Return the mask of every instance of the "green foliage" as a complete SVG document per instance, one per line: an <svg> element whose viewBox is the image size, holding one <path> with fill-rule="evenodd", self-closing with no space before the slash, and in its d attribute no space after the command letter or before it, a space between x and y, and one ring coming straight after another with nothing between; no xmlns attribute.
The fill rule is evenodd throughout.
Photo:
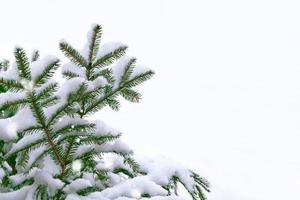
<svg viewBox="0 0 300 200"><path fill-rule="evenodd" d="M8 69L9 65L9 61L5 59L4 58L1 62L0 60L0 71L6 71Z"/></svg>
<svg viewBox="0 0 300 200"><path fill-rule="evenodd" d="M101 189L97 187L90 186L90 187L85 188L80 190L76 192L77 194L82 196L86 196L91 193L93 192L100 191L101 191Z"/></svg>
<svg viewBox="0 0 300 200"><path fill-rule="evenodd" d="M19 72L19 76L22 78L28 79L29 80L31 79L31 75L29 66L29 62L24 50L21 48L16 48L15 51L15 57Z"/></svg>
<svg viewBox="0 0 300 200"><path fill-rule="evenodd" d="M133 158L130 152L124 152L120 150L107 150L99 148L119 139L121 134L104 133L100 135L96 133L96 124L88 122L85 118L107 106L116 111L120 109L119 97L123 97L127 101L135 103L140 102L141 94L135 90L137 86L150 79L154 74L152 70L136 71L136 58L120 59L127 52L127 46L120 45L104 53L99 53L101 49L100 44L102 33L102 27L96 24L91 31L88 43L88 52L83 54L66 42L60 42L59 49L69 58L71 62L84 71L84 75L70 69L62 72L63 76L70 81L79 77L84 79L81 84L67 92L66 96L62 99L58 92L59 84L52 80L54 74L60 66L60 60L54 59L44 62L39 74L31 74L31 64L38 61L40 56L39 51L34 51L29 60L23 48L17 47L14 52L19 79L13 79L0 78L0 93L10 91L24 95L18 99L7 101L0 105L1 113L5 113L2 117L11 116L24 107L28 108L35 119L35 123L31 126L17 131L17 138L8 145L0 139L0 167L4 169L7 175L2 178L0 186L2 191L16 190L28 185L36 184L36 190L34 194L36 200L65 200L67 195L63 190L67 185L82 177L84 173L91 173L102 184L86 187L75 192L79 195L84 196L96 191L101 191L110 186L110 174L126 176L130 179L140 175L146 175L140 169L139 165ZM65 185L55 191L50 191L46 184L35 183L35 177L31 177L30 173L36 168L42 168L43 161L46 157L51 158L59 168L59 173L54 175L54 178L61 180ZM193 171L192 176L196 183L194 191L189 191L193 199L205 200L204 190L209 191L209 183ZM106 154L113 154L120 157L123 161L124 166L119 166L112 169L97 169L98 160ZM168 185L162 186L170 193L177 193L177 184L184 184L176 175L172 176ZM11 175L21 174L27 177L20 183L16 184L11 181ZM71 168L74 161L82 161L81 171L76 172ZM0 64L0 71L6 71L9 67L9 61L3 60ZM117 60L121 68L120 74L115 74L112 66ZM40 136L24 144L22 143L24 139L29 138L35 134ZM94 87L89 87L99 79L107 80ZM76 151L84 146L99 147L88 149L84 151ZM72 119L69 123L59 124L62 118ZM148 198L152 195L143 192L142 197ZM47 109L51 107L51 113Z"/></svg>
<svg viewBox="0 0 300 200"><path fill-rule="evenodd" d="M40 54L38 50L34 50L31 57L31 62L34 62L38 60L40 56Z"/></svg>
<svg viewBox="0 0 300 200"><path fill-rule="evenodd" d="M100 46L100 42L102 33L102 27L96 24L92 29L89 40L88 58L86 58L70 45L66 42L60 42L60 48L65 55L75 64L80 67L85 71L85 77L87 81L92 81L100 77L102 77L106 79L108 83L104 88L104 96L101 92L99 95L86 96L81 103L82 116L94 113L107 106L116 111L120 109L120 104L117 98L120 94L122 96L127 100L133 102L139 102L141 95L132 88L151 78L153 76L154 72L150 70L132 76L136 61L135 57L131 59L126 63L118 85L115 88L115 82L116 78L114 76L111 68L107 68L126 53L127 46L121 45L106 53L97 57ZM73 71L64 71L62 75L69 79L81 76Z"/></svg>
<svg viewBox="0 0 300 200"><path fill-rule="evenodd" d="M10 117L14 114L16 110L11 110L7 109L4 105L3 107L0 107L0 119L2 118L6 118ZM8 60L4 59L1 61L0 62L0 72L3 71L7 71L9 67L9 63L10 64ZM5 85L0 83L0 93L5 93L8 89Z"/></svg>
<svg viewBox="0 0 300 200"><path fill-rule="evenodd" d="M35 194L36 200L49 200L50 198L47 186L45 185L39 185L36 190Z"/></svg>
<svg viewBox="0 0 300 200"><path fill-rule="evenodd" d="M42 73L38 76L35 78L34 82L36 85L40 85L45 83L48 79L52 77L54 73L57 69L59 66L59 61L58 59L54 59L56 60L52 61L44 68L43 73Z"/></svg>

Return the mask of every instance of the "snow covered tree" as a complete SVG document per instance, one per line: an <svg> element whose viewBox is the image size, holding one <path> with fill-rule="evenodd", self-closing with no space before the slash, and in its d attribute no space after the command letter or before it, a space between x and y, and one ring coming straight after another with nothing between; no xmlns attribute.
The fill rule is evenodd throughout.
<svg viewBox="0 0 300 200"><path fill-rule="evenodd" d="M94 25L88 35L88 43L83 50L79 51L63 40L58 47L70 61L62 66L61 71L66 80L58 82L54 80L53 76L61 65L58 58L50 56L39 59L39 51L34 51L30 60L23 49L18 47L14 50L15 61L11 66L7 60L0 63L0 110L9 113L0 119L0 176L1 180L0 189L0 199L53 200L100 200L116 199L120 200L145 198L150 199L182 199L179 188L185 188L193 199L206 200L205 191L209 191L209 185L207 181L194 172L190 170L162 159L153 160L134 155L132 150L120 139L121 133L109 127L99 120L92 121L87 118L107 106L116 111L120 108L120 96L128 101L136 103L141 99L141 94L134 88L149 79L153 76L154 72L136 65L136 59L126 55L127 46L120 43L108 43L100 46L102 31L101 25Z"/></svg>

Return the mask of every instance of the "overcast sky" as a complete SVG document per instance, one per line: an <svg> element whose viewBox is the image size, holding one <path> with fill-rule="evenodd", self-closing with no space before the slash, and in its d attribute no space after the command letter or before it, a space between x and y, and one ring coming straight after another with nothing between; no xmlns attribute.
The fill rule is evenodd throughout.
<svg viewBox="0 0 300 200"><path fill-rule="evenodd" d="M124 133L124 139L139 153L152 156L161 155L177 161L193 169L211 181L213 187L209 200L300 200L300 14L300 2L295 0L225 0L147 0L108 0L32 0L22 1L10 0L1 2L0 19L0 57L11 57L15 45L20 45L29 50L37 48L41 50L42 55L54 54L63 59L63 55L58 50L58 41L64 38L76 47L81 48L86 41L86 33L93 23L100 23L104 29L103 42L121 41L129 45L130 54L137 57L140 64L150 67L156 71L156 76L139 89L144 94L141 104L124 103L120 112L114 112L107 109L97 114L97 118L118 129Z"/></svg>

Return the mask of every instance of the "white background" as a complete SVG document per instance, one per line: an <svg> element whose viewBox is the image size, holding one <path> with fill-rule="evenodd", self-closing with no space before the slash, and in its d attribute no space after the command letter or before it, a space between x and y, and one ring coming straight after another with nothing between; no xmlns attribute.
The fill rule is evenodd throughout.
<svg viewBox="0 0 300 200"><path fill-rule="evenodd" d="M100 23L104 29L104 42L119 40L129 45L130 49L129 53L139 58L139 63L150 67L156 71L156 76L140 88L144 96L140 105L123 103L121 111L116 113L107 109L99 113L97 117L123 132L125 140L139 153L164 155L193 169L210 180L213 186L209 200L300 200L300 194L300 11L300 2L289 0L200 0L196 1L154 0L108 0L33 0L21 1L11 0L0 2L0 56L10 58L16 43L30 50L36 48L41 50L43 54L56 54L63 59L63 55L58 51L58 43L61 38L65 38L76 47L81 48L86 41L86 33L92 23Z"/></svg>

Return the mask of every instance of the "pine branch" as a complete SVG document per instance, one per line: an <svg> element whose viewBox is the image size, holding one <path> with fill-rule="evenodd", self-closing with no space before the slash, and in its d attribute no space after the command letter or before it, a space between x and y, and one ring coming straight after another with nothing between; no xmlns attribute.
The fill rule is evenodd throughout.
<svg viewBox="0 0 300 200"><path fill-rule="evenodd" d="M121 46L119 47L113 51L108 53L97 59L95 61L92 65L93 68L101 68L107 66L111 64L116 60L125 55L126 51L128 47L126 46Z"/></svg>
<svg viewBox="0 0 300 200"><path fill-rule="evenodd" d="M124 89L120 90L120 93L122 97L129 101L134 103L138 103L140 100L142 95L139 93L131 89L126 88L122 88Z"/></svg>
<svg viewBox="0 0 300 200"><path fill-rule="evenodd" d="M70 45L69 44L65 42L61 42L59 45L61 51L72 61L79 66L84 67L84 68L88 67L88 64L84 57L76 50Z"/></svg>
<svg viewBox="0 0 300 200"><path fill-rule="evenodd" d="M45 123L46 121L46 117L44 112L42 108L39 104L37 100L36 94L33 92L34 93L30 93L29 96L30 104L30 108L34 116L37 120L39 124L43 127L47 126L46 125Z"/></svg>
<svg viewBox="0 0 300 200"><path fill-rule="evenodd" d="M120 105L119 101L118 101L115 99L111 98L107 98L106 101L107 105L113 110L118 111L121 105Z"/></svg>
<svg viewBox="0 0 300 200"><path fill-rule="evenodd" d="M83 115L85 115L89 113L90 112L95 112L99 110L107 104L108 104L111 102L110 100L115 98L118 94L118 93L124 89L130 88L136 86L149 79L153 76L154 72L152 71L148 71L137 75L131 79L126 81L123 83L117 88L105 94L105 96L94 101L85 109ZM135 102L139 100L140 98L141 97L137 94L139 93L135 93L136 97L135 95L134 98L131 98L132 101ZM130 97L125 95L126 98L131 99L129 98ZM125 90L125 92L127 91L128 93L128 90ZM133 94L133 93L131 90L130 92ZM123 94L124 96L124 91Z"/></svg>
<svg viewBox="0 0 300 200"><path fill-rule="evenodd" d="M9 80L2 78L0 78L0 84L4 85L5 87L6 88L11 91L15 91L15 92L23 90L23 88L22 84L21 84L18 82L14 80Z"/></svg>
<svg viewBox="0 0 300 200"><path fill-rule="evenodd" d="M64 161L59 153L59 152L56 145L54 144L53 139L51 135L50 131L46 125L46 117L40 105L38 104L35 93L34 92L29 94L30 95L29 97L31 101L30 107L32 112L34 116L38 121L41 126L43 127L43 131L46 135L48 144L50 145L57 160L58 160L61 167L61 173L63 177L65 166Z"/></svg>
<svg viewBox="0 0 300 200"><path fill-rule="evenodd" d="M21 152L18 160L17 161L17 165L23 167L21 168L25 168L27 163L28 163L29 157L29 151L27 150L25 150Z"/></svg>
<svg viewBox="0 0 300 200"><path fill-rule="evenodd" d="M77 90L70 93L67 97L67 102L61 106L52 114L48 120L47 124L47 128L48 127L52 125L62 116L66 114L71 114L72 106L74 103L80 101L83 95L85 94L86 90L86 85L83 83Z"/></svg>
<svg viewBox="0 0 300 200"><path fill-rule="evenodd" d="M48 149L40 153L35 159L27 168L27 170L23 173L25 174L29 174L32 169L37 166L40 161L50 153L51 150L52 152L52 148L48 148Z"/></svg>
<svg viewBox="0 0 300 200"><path fill-rule="evenodd" d="M58 97L54 96L55 97L51 97L44 99L41 100L41 106L44 107L48 107L54 105L58 103L59 99Z"/></svg>
<svg viewBox="0 0 300 200"><path fill-rule="evenodd" d="M120 134L116 135L109 134L99 135L95 133L96 125L82 119L86 115L99 110L105 106L110 106L114 111L120 108L119 95L131 102L139 102L141 95L133 88L151 78L155 72L149 70L141 73L134 71L136 59L132 58L123 66L121 75L114 75L112 70L109 66L126 53L127 46L120 46L102 56L99 56L99 49L102 32L101 26L95 25L92 30L89 38L87 59L66 42L61 42L59 47L68 58L85 72L85 77L73 70L63 72L64 76L69 79L77 77L85 78L85 83L75 90L69 92L68 96L56 94L58 85L49 81L59 66L59 60L53 60L44 67L41 73L32 80L30 62L35 62L39 57L39 52L35 51L29 61L23 49L16 47L15 54L19 76L18 80L8 80L0 77L0 92L13 91L23 91L27 98L6 102L1 106L7 110L16 110L23 106L28 106L35 120L31 126L17 132L18 138L6 144L0 142L0 165L7 174L0 182L4 190L21 188L27 185L32 185L37 188L34 194L36 200L62 200L67 198L67 192L64 188L75 180L85 178L82 174L91 173L94 177L96 185L91 187L85 187L75 192L79 195L86 195L95 191L100 191L110 186L110 173L116 176L122 176L129 179L139 176L146 175L132 156L132 152L119 147L117 143L110 146L110 142L120 139ZM62 187L50 193L50 186L36 181L29 173L35 167L42 169L45 156L49 156L60 168L60 174L54 175L54 179L58 178L66 184ZM191 177L194 181L194 188L187 187L186 180L181 180L175 173L169 181L168 185L161 186L169 193L177 195L177 185L182 183L194 200L206 200L205 192L209 192L209 183L197 174L191 171ZM117 161L123 161L119 166L103 170L97 169L98 159L105 159L104 154L116 156L120 156ZM18 184L14 184L10 179L10 175L22 175L27 176L25 180ZM81 161L80 172L72 171L74 158ZM0 71L6 70L9 64L0 62ZM66 116L71 120L68 125L60 120ZM148 193L142 193L140 197L153 197ZM56 103L58 104L46 110L43 109ZM102 77L107 80L101 83Z"/></svg>
<svg viewBox="0 0 300 200"><path fill-rule="evenodd" d="M113 173L118 174L118 173L122 173L126 175L131 178L134 178L134 174L128 170L124 168L120 167L116 168L113 170Z"/></svg>
<svg viewBox="0 0 300 200"><path fill-rule="evenodd" d="M42 126L38 125L34 125L36 126L32 126L17 132L17 136L18 134L19 138L23 138L24 136L32 134L37 132L42 131Z"/></svg>
<svg viewBox="0 0 300 200"><path fill-rule="evenodd" d="M54 73L57 69L59 66L59 60L57 59L53 61L52 61L48 64L47 65L44 69L42 73L35 78L34 82L36 85L40 85L45 83L48 79L52 77Z"/></svg>
<svg viewBox="0 0 300 200"><path fill-rule="evenodd" d="M8 158L17 154L24 151L28 151L29 152L40 147L44 145L47 145L47 139L45 138L40 138L42 139L38 139L30 143L25 145L18 149L14 149L12 152L12 150L8 152L5 156L5 159L9 159Z"/></svg>
<svg viewBox="0 0 300 200"><path fill-rule="evenodd" d="M40 56L39 51L38 50L34 50L32 54L31 61L32 62L34 62L38 60Z"/></svg>
<svg viewBox="0 0 300 200"><path fill-rule="evenodd" d="M64 157L64 160L67 162L69 159L70 155L72 151L75 140L75 137L73 137L69 143L67 145L67 149L66 153Z"/></svg>
<svg viewBox="0 0 300 200"><path fill-rule="evenodd" d="M9 65L9 61L5 59L4 58L1 62L0 60L0 71L6 71L8 69Z"/></svg>
<svg viewBox="0 0 300 200"><path fill-rule="evenodd" d="M122 82L123 87L127 87L129 88L134 87L142 83L143 82L144 82L151 78L154 74L154 72L150 70L148 71L147 71L138 75L134 76L132 79L128 80L123 83Z"/></svg>
<svg viewBox="0 0 300 200"><path fill-rule="evenodd" d="M44 100L53 96L54 92L56 92L58 88L58 84L56 83L51 83L49 84L40 90L38 94L37 95L36 99L39 100Z"/></svg>
<svg viewBox="0 0 300 200"><path fill-rule="evenodd" d="M107 134L109 135L103 135L99 136L91 135L81 139L80 142L80 144L84 144L89 145L94 144L101 145L107 142L113 141L121 137L119 136L121 135L111 135Z"/></svg>
<svg viewBox="0 0 300 200"><path fill-rule="evenodd" d="M56 133L57 134L62 135L72 132L76 131L79 132L85 132L85 133L89 132L93 132L95 128L95 124L68 124L55 131Z"/></svg>
<svg viewBox="0 0 300 200"><path fill-rule="evenodd" d="M29 66L29 62L25 52L22 48L16 48L15 51L15 56L17 65L19 72L19 76L28 80L31 80L31 74Z"/></svg>
<svg viewBox="0 0 300 200"><path fill-rule="evenodd" d="M47 128L44 128L44 132L46 133L48 141L54 153L56 158L59 162L61 167L61 176L63 177L65 169L65 163L61 155L57 149L57 148L52 139L51 134Z"/></svg>
<svg viewBox="0 0 300 200"><path fill-rule="evenodd" d="M102 29L100 25L95 25L92 30L92 34L90 38L89 45L89 51L88 62L91 63L93 62L96 57L97 53L98 53L100 41L102 34Z"/></svg>
<svg viewBox="0 0 300 200"><path fill-rule="evenodd" d="M121 77L120 84L128 80L131 75L133 72L134 66L136 62L136 58L133 58L129 60L124 69L123 73Z"/></svg>
<svg viewBox="0 0 300 200"><path fill-rule="evenodd" d="M90 80L94 80L98 78L99 77L104 77L107 81L108 83L113 84L115 80L114 79L112 69L108 68L104 69L99 71L100 72L92 73L92 74L90 78Z"/></svg>
<svg viewBox="0 0 300 200"><path fill-rule="evenodd" d="M69 71L65 71L61 74L63 74L63 76L69 79L73 78L80 77L80 75L74 72Z"/></svg>
<svg viewBox="0 0 300 200"><path fill-rule="evenodd" d="M19 100L9 101L8 101L2 104L1 106L1 110L5 110L11 112L13 112L25 106L28 102L26 99L17 99Z"/></svg>

